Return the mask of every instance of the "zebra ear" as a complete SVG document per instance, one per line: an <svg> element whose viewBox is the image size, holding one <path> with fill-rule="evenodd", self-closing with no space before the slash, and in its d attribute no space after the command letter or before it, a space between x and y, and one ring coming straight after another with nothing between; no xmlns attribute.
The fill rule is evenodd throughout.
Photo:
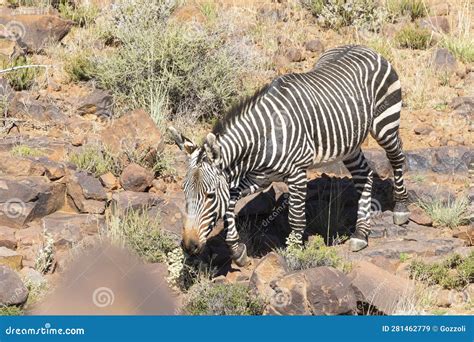
<svg viewBox="0 0 474 342"><path fill-rule="evenodd" d="M212 164L217 166L221 164L222 160L221 159L221 147L218 141L217 140L216 135L212 133L209 133L206 138L205 142L204 143L204 147L207 157Z"/></svg>
<svg viewBox="0 0 474 342"><path fill-rule="evenodd" d="M185 137L177 131L174 127L170 126L168 129L168 132L172 138L181 150L190 155L191 154L196 150L197 146L196 144L195 144L189 139Z"/></svg>

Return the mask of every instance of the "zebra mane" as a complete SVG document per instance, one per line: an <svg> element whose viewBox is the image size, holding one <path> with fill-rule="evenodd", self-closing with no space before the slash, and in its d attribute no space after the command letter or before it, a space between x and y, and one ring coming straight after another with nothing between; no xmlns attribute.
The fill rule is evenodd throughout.
<svg viewBox="0 0 474 342"><path fill-rule="evenodd" d="M254 92L254 94L246 97L244 97L231 107L229 111L225 114L223 118L218 120L212 129L212 133L218 135L223 134L228 126L234 121L240 117L244 114L244 109L253 103L269 89L270 84L266 84L266 85Z"/></svg>

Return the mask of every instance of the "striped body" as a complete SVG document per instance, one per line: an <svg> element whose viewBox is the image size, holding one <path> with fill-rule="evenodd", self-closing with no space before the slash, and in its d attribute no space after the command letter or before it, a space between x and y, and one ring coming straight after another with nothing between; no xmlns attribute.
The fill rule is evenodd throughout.
<svg viewBox="0 0 474 342"><path fill-rule="evenodd" d="M276 79L218 123L202 148L197 148L191 154L190 166L185 184L185 193L188 202L215 212L223 206L216 203L225 203L224 221L227 233L226 238L236 260L246 249L238 242L239 238L235 225L234 209L236 201L243 196L262 189L275 181L286 181L289 187L289 224L300 240L305 226L306 170L312 166L318 166L342 160L351 173L360 197L357 223L351 241L351 249L356 250L366 247L369 227L372 181L372 171L359 147L370 133L385 150L394 170L395 223L403 223L409 218L405 203L407 196L403 183L402 170L404 158L398 133L401 104L401 89L398 77L388 61L374 51L361 46L343 46L325 52L313 69L306 73L284 75ZM202 173L204 169L208 170L207 178L220 179L224 178L230 192L218 191L213 202L204 199L203 191L196 191L198 187L205 188L204 184L193 182L195 173ZM209 224L209 213L206 220L197 221L190 226L198 226L200 243L204 243L214 224ZM206 162L214 167L200 167ZM194 191L189 190L191 183Z"/></svg>

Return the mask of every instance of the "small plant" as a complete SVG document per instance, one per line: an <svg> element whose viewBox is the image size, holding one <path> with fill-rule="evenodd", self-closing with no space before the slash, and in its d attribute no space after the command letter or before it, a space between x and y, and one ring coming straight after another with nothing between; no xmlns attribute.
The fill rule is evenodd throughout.
<svg viewBox="0 0 474 342"><path fill-rule="evenodd" d="M394 58L392 50L392 47L389 42L385 39L377 38L378 39L373 39L368 42L367 41L367 46L371 48L380 54L384 57L389 61L393 63Z"/></svg>
<svg viewBox="0 0 474 342"><path fill-rule="evenodd" d="M36 77L39 76L38 68L32 67L28 67L24 68L21 68L7 72L4 77L8 80L11 87L17 91L27 90L31 88L35 82ZM3 62L3 66L2 69L6 69L24 66L32 64L28 57L20 56L9 62Z"/></svg>
<svg viewBox="0 0 474 342"><path fill-rule="evenodd" d="M81 170L89 172L93 174L97 177L106 173L110 171L117 177L120 173L121 169L117 160L109 153L105 149L100 146L96 145L88 145L79 151L72 153L69 157L69 162L73 164Z"/></svg>
<svg viewBox="0 0 474 342"><path fill-rule="evenodd" d="M44 154L39 150L31 147L27 145L20 144L15 146L11 149L10 153L12 156L23 157L36 157L41 156Z"/></svg>
<svg viewBox="0 0 474 342"><path fill-rule="evenodd" d="M445 35L440 43L441 46L447 49L456 57L465 63L474 63L474 44L473 40L470 36L466 37L464 36L458 37Z"/></svg>
<svg viewBox="0 0 474 342"><path fill-rule="evenodd" d="M321 266L328 266L344 270L347 266L334 248L326 246L323 238L319 236L315 236L303 247L296 238L295 240L291 233L287 240L287 245L286 249L276 251L285 258L290 269L293 270L301 270Z"/></svg>
<svg viewBox="0 0 474 342"><path fill-rule="evenodd" d="M213 21L217 18L217 11L216 4L212 1L207 1L200 3L199 8L202 14L206 17L208 21L212 22Z"/></svg>
<svg viewBox="0 0 474 342"><path fill-rule="evenodd" d="M428 29L421 28L415 25L408 25L403 28L395 35L394 39L398 46L401 48L417 49L422 50L429 48L433 42L432 39L431 33Z"/></svg>
<svg viewBox="0 0 474 342"><path fill-rule="evenodd" d="M429 264L419 260L414 260L411 264L409 268L411 278L424 282L430 285L440 285L444 288L451 289L459 289L474 281L474 252L472 252L468 257L464 258L459 255L455 254L443 261L444 262Z"/></svg>
<svg viewBox="0 0 474 342"><path fill-rule="evenodd" d="M455 199L450 198L447 202L439 199L435 199L430 201L421 201L419 204L422 209L430 216L433 221L434 225L454 228L469 223L468 207L469 203L466 197L459 197Z"/></svg>
<svg viewBox="0 0 474 342"><path fill-rule="evenodd" d="M0 306L0 316L20 316L24 314L24 312L22 308L17 306Z"/></svg>
<svg viewBox="0 0 474 342"><path fill-rule="evenodd" d="M389 0L386 5L390 14L395 17L408 17L412 20L423 17L427 16L428 12L428 9L425 4L423 0Z"/></svg>
<svg viewBox="0 0 474 342"><path fill-rule="evenodd" d="M43 274L48 273L51 269L54 263L54 240L49 234L45 233L45 239L44 243L42 247L38 252L35 262L35 269L39 272Z"/></svg>
<svg viewBox="0 0 474 342"><path fill-rule="evenodd" d="M174 250L177 246L169 234L166 233L161 230L159 217L150 217L146 210L129 210L124 213L117 213L109 218L106 232L106 236L113 242L123 247L127 247L134 251L147 262L165 262L168 254Z"/></svg>
<svg viewBox="0 0 474 342"><path fill-rule="evenodd" d="M408 253L402 253L404 252L400 253L399 258L400 262L404 263L404 262L408 261L411 257Z"/></svg>
<svg viewBox="0 0 474 342"><path fill-rule="evenodd" d="M265 306L263 301L250 292L247 286L242 284L216 284L205 280L198 283L191 287L185 298L182 313L188 315L262 315Z"/></svg>
<svg viewBox="0 0 474 342"><path fill-rule="evenodd" d="M426 180L426 176L421 174L414 174L412 178L414 182L418 183L419 184L424 183Z"/></svg>
<svg viewBox="0 0 474 342"><path fill-rule="evenodd" d="M92 4L88 3L84 3L74 4L67 0L61 0L59 7L59 13L65 18L73 21L77 24L81 26L89 26L94 22L100 11L98 7Z"/></svg>
<svg viewBox="0 0 474 342"><path fill-rule="evenodd" d="M81 52L77 52L77 53L70 55L66 61L64 67L65 72L67 73L72 81L88 81L93 77L94 73L94 65L89 55Z"/></svg>

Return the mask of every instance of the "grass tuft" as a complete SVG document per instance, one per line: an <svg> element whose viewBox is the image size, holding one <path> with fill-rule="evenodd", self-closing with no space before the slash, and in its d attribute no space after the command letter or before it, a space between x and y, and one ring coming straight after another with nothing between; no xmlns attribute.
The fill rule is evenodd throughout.
<svg viewBox="0 0 474 342"><path fill-rule="evenodd" d="M15 146L11 149L10 153L12 156L23 157L38 157L43 155L43 153L39 150L34 148L27 145L20 144Z"/></svg>
<svg viewBox="0 0 474 342"><path fill-rule="evenodd" d="M429 48L433 43L431 33L428 29L421 28L415 25L407 25L398 32L395 35L394 39L399 48L405 48L423 50Z"/></svg>
<svg viewBox="0 0 474 342"><path fill-rule="evenodd" d="M208 281L204 280L191 287L186 295L183 308L182 313L188 315L262 315L265 306L263 301L250 292L247 286L242 284L215 284Z"/></svg>
<svg viewBox="0 0 474 342"><path fill-rule="evenodd" d="M116 176L120 176L120 168L118 165L118 163L113 156L100 146L96 145L88 145L79 151L71 154L68 161L73 164L79 169L93 174L97 177L102 175L110 171L112 173Z"/></svg>
<svg viewBox="0 0 474 342"><path fill-rule="evenodd" d="M469 222L468 207L469 203L466 197L459 197L455 199L450 198L447 202L439 199L435 199L431 201L421 201L419 205L432 218L434 225L453 228L470 223Z"/></svg>

